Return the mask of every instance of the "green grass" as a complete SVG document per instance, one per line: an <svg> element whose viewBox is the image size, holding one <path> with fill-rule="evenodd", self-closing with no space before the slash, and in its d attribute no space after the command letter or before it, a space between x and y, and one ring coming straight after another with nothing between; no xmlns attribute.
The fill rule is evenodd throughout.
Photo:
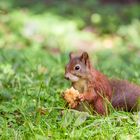
<svg viewBox="0 0 140 140"><path fill-rule="evenodd" d="M48 52L41 49L35 50L31 48L18 50L16 49L0 49L0 81L1 79L0 86L0 133L1 139L37 139L41 140L48 139L90 139L134 139L140 139L140 129L137 123L138 116L137 112L136 114L119 111L111 111L110 115L106 117L98 116L92 116L75 111L68 112L63 116L61 116L61 109L68 110L64 107L65 103L61 97L62 91L70 87L69 82L64 79L64 67L68 60L68 53L63 52L57 55L51 54ZM139 74L140 63L138 66L139 57L132 57L128 58L128 53L116 54L116 58L110 59L114 54L112 50L109 54L109 51L101 51L103 52L98 52L91 55L91 58L94 62L96 67L111 77L116 77L125 78L133 81L133 77L136 83L140 83L139 80ZM137 73L138 77L135 77L135 73ZM130 62L131 66L127 66ZM134 68L135 72L133 74ZM121 62L121 65L118 63Z"/></svg>

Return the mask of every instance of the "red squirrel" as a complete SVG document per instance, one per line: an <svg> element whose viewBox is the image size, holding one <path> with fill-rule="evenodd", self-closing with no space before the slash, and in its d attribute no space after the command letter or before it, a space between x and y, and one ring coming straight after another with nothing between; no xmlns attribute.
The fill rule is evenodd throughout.
<svg viewBox="0 0 140 140"><path fill-rule="evenodd" d="M112 91L108 78L104 75L91 66L91 65L88 54L85 52L83 52L81 56L76 56L75 58L71 52L70 55L70 60L66 67L65 72L65 78L71 81L74 88L79 91L80 95L79 97L81 101L87 101L96 113L104 115L107 114L107 110L106 105L107 101L105 100L111 101Z"/></svg>
<svg viewBox="0 0 140 140"><path fill-rule="evenodd" d="M92 66L87 52L83 52L80 56L74 56L73 53L70 53L69 58L70 56L70 60L65 69L65 78L71 81L74 88L79 91L80 95L79 96L80 103L84 101L88 102L88 106L86 107L92 107L93 111L96 112L101 115L106 115L108 112L108 108L106 104L111 103L114 108L126 110L130 111L130 110L139 108L138 101L139 96L140 98L140 87L137 86L126 81L120 80L112 80L108 79L105 75L98 71L93 67ZM74 109L78 109L80 107L76 106L75 105Z"/></svg>

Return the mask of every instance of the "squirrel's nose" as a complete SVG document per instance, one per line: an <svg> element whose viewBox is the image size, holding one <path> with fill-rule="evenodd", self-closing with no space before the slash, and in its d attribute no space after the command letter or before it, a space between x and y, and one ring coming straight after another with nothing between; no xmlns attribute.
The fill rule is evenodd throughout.
<svg viewBox="0 0 140 140"><path fill-rule="evenodd" d="M68 74L65 74L65 79L69 80L69 78Z"/></svg>

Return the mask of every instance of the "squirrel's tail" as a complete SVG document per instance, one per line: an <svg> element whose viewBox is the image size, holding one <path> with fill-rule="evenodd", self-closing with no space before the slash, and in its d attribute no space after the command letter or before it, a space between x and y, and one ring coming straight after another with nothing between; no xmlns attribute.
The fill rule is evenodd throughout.
<svg viewBox="0 0 140 140"><path fill-rule="evenodd" d="M139 86L135 84L129 83L128 81L122 80L110 80L110 82L112 89L113 92L111 102L113 107L117 109L121 109L127 111L133 111L140 110L140 86Z"/></svg>

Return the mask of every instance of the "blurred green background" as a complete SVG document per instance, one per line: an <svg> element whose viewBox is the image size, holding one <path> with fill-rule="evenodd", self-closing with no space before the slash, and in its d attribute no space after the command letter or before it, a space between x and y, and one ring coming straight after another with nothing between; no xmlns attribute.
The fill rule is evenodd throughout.
<svg viewBox="0 0 140 140"><path fill-rule="evenodd" d="M70 112L62 117L60 114L60 110L65 109L65 103L61 97L61 94L65 89L70 87L70 83L64 79L64 68L69 59L68 55L70 51L88 51L92 62L96 68L111 78L127 79L128 80L135 83L140 84L140 7L139 0L85 0L23 0L0 0L0 139L6 140L10 138L15 140L26 139L35 139L40 140L57 139L84 139L123 139L140 139L140 131L137 119L138 119L138 113L129 113L121 111L114 111L107 117L91 116L87 119L81 114L76 115Z"/></svg>
<svg viewBox="0 0 140 140"><path fill-rule="evenodd" d="M123 0L122 2L111 3L111 0L101 0L103 1L91 0L84 1L76 0L66 0L68 1L60 0L27 0L23 1L17 0L1 0L0 3L0 39L0 47L12 48L37 47L48 49L53 48L57 48L56 51L60 49L62 50L69 49L72 47L80 49L88 49L103 48L124 47L132 49L136 49L140 47L139 41L140 31L139 27L140 25L139 21L140 17L140 11L139 4L134 1L127 0Z"/></svg>

